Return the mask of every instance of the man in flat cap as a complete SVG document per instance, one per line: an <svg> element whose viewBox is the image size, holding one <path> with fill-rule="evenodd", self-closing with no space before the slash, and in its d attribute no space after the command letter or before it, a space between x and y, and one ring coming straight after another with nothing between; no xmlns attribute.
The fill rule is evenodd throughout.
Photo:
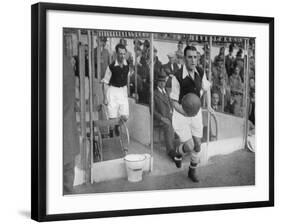
<svg viewBox="0 0 281 224"><path fill-rule="evenodd" d="M175 54L173 53L168 53L167 56L169 61L167 61L169 62L165 64L164 63L163 68L167 76L167 80L166 87L169 91L171 88L171 80L173 75L174 77L174 75L177 71L179 69L177 64L175 62Z"/></svg>

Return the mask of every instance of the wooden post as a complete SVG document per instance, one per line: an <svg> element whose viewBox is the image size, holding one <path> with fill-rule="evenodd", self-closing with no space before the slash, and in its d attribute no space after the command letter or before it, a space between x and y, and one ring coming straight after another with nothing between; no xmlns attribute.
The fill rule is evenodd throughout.
<svg viewBox="0 0 281 224"><path fill-rule="evenodd" d="M137 59L137 54L136 49L134 46L135 51L134 49L135 53L135 77L134 81L135 85L135 91L134 89L135 95L135 100L137 104L138 100L138 89L137 91L138 84L137 80L138 74L138 69L136 68L138 68L137 64L138 66L137 62L138 64ZM135 41L135 45L137 43L138 39L136 37Z"/></svg>
<svg viewBox="0 0 281 224"><path fill-rule="evenodd" d="M86 112L85 93L85 46L84 46L80 44L79 47L79 67L80 87L80 118L81 130L82 144L82 148L80 153L81 157L82 166L84 171L86 171L87 157L86 156ZM86 172L84 174L84 182L86 182Z"/></svg>
<svg viewBox="0 0 281 224"><path fill-rule="evenodd" d="M244 114L245 118L244 141L244 145L245 149L247 147L248 131L248 127L249 105L249 99L250 101L249 94L249 55L249 39L245 39L244 42L244 99L243 106L245 109ZM247 55L246 57L246 53L247 51Z"/></svg>
<svg viewBox="0 0 281 224"><path fill-rule="evenodd" d="M153 126L154 120L153 116L154 110L153 104L154 105L154 68L154 60L153 37L153 33L151 33L150 36L150 57L151 61L150 72L150 103L151 112L150 121L150 139L151 143L150 145L151 153L150 170L152 173L153 169L153 152L154 148L153 131L154 127Z"/></svg>
<svg viewBox="0 0 281 224"><path fill-rule="evenodd" d="M86 183L90 183L91 181L91 167L92 163L93 145L93 139L94 141L93 132L93 121L92 117L93 105L93 82L92 63L92 41L91 32L92 31L88 30L88 60L89 82L89 112L90 132L90 148L88 152L87 150L87 162L86 179Z"/></svg>
<svg viewBox="0 0 281 224"><path fill-rule="evenodd" d="M209 43L210 50L209 52L210 56L209 61L209 65L208 78L209 82L211 82L212 74L211 69L212 69L211 65L212 67L211 59L212 43L212 36L210 36ZM210 114L208 111L207 116L207 147L209 143L210 123ZM207 99L207 110L208 108L208 106L212 106L210 105L208 105L209 103Z"/></svg>
<svg viewBox="0 0 281 224"><path fill-rule="evenodd" d="M204 57L203 70L205 74L206 72L206 59L207 59L206 55L206 51L207 47L206 43L204 43ZM203 100L203 108L207 107L206 106L206 97L204 97Z"/></svg>
<svg viewBox="0 0 281 224"><path fill-rule="evenodd" d="M95 46L94 35L94 31L91 32L92 46L92 50L93 48L92 55L93 57L91 58L92 62L92 77L93 79L96 75L95 60L95 50L94 52Z"/></svg>
<svg viewBox="0 0 281 224"><path fill-rule="evenodd" d="M225 104L224 100L224 96L226 93L225 85L226 83L226 75L228 74L225 74L226 69L225 68L225 47L224 45L224 49L223 62L223 77L224 75L223 79L222 94L222 111L220 112L224 112L224 104Z"/></svg>
<svg viewBox="0 0 281 224"><path fill-rule="evenodd" d="M101 81L101 76L100 72L101 74L101 68L100 70L101 64L100 66L101 61L100 58L101 54L100 41L99 32L97 32L97 75L98 81Z"/></svg>
<svg viewBox="0 0 281 224"><path fill-rule="evenodd" d="M208 150L210 138L210 112L208 111L208 107L212 105L209 105L210 102L207 99L207 142L206 149L204 155L204 163L207 163L208 161ZM211 71L212 67L210 66L212 66L211 59L212 43L212 36L210 36L209 43L209 68L208 75L208 79L211 83L211 77L212 73ZM208 93L207 94L208 96Z"/></svg>

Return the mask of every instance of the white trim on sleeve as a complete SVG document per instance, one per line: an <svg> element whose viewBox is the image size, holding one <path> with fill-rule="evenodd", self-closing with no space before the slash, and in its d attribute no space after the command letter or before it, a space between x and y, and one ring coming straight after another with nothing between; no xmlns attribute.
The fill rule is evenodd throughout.
<svg viewBox="0 0 281 224"><path fill-rule="evenodd" d="M180 89L180 85L176 77L174 76L173 75L171 85L171 89L170 98L177 101L179 100Z"/></svg>

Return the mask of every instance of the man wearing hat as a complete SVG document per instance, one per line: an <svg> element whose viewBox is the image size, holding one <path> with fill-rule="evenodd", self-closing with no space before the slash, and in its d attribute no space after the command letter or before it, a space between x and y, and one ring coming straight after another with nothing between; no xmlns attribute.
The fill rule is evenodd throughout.
<svg viewBox="0 0 281 224"><path fill-rule="evenodd" d="M175 51L175 55L176 54L184 56L183 47L183 43L180 39L180 41L178 41L177 47L177 51Z"/></svg>
<svg viewBox="0 0 281 224"><path fill-rule="evenodd" d="M234 58L233 51L233 44L230 44L229 47L229 52L227 56L225 58L225 65L228 76L229 78L232 74L234 69L235 56Z"/></svg>
<svg viewBox="0 0 281 224"><path fill-rule="evenodd" d="M184 63L184 55L179 53L176 54L175 62L177 69L175 70L177 70L181 69Z"/></svg>
<svg viewBox="0 0 281 224"><path fill-rule="evenodd" d="M176 151L174 147L174 130L172 125L172 121L173 107L169 97L165 89L166 81L167 76L166 75L164 71L162 69L162 71L158 76L156 81L157 85L154 92L154 126L160 126L161 128L164 131L164 135L166 148L167 155L168 154L173 160L176 155Z"/></svg>
<svg viewBox="0 0 281 224"><path fill-rule="evenodd" d="M226 96L229 97L230 92L228 76L224 65L224 57L221 55L216 58L216 65L215 63L212 69L212 81L213 85L212 89L221 93L221 96L224 97Z"/></svg>
<svg viewBox="0 0 281 224"><path fill-rule="evenodd" d="M234 64L234 69L237 65L239 67L240 71L240 73L239 74L242 81L243 83L244 81L244 60L242 56L243 52L244 51L240 48L236 54L236 58Z"/></svg>
<svg viewBox="0 0 281 224"><path fill-rule="evenodd" d="M173 53L169 53L168 55L167 53L168 61L169 59L168 63L163 65L164 70L168 76L170 76L174 75L178 68L175 62L175 54Z"/></svg>

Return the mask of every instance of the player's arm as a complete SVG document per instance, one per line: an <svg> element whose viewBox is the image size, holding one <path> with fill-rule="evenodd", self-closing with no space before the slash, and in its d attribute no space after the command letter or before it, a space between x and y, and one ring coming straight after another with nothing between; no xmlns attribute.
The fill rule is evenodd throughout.
<svg viewBox="0 0 281 224"><path fill-rule="evenodd" d="M181 103L180 105L179 102L176 100L172 100L173 106L175 110L185 116L186 116L186 114L182 107Z"/></svg>
<svg viewBox="0 0 281 224"><path fill-rule="evenodd" d="M211 93L210 88L211 90L211 84L206 78L205 72L202 79L202 87L203 91L207 92L206 93L206 96L208 111L212 113L215 113L211 106Z"/></svg>
<svg viewBox="0 0 281 224"><path fill-rule="evenodd" d="M172 102L174 109L178 112L185 116L186 116L186 114L183 109L181 104L178 102L180 90L180 86L178 81L174 75L172 78L172 86L170 96L170 98Z"/></svg>

